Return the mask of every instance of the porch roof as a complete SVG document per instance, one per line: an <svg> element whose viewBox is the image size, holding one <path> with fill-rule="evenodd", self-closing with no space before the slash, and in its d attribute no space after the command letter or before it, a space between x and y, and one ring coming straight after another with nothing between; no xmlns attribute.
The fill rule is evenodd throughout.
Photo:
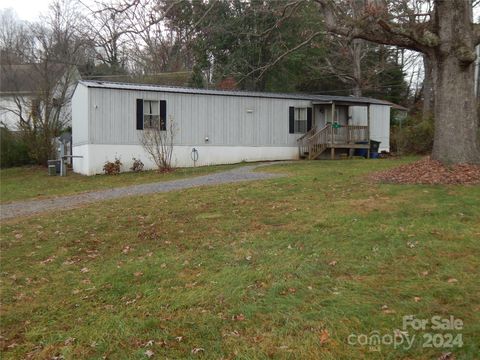
<svg viewBox="0 0 480 360"><path fill-rule="evenodd" d="M378 102L359 102L340 100L331 100L329 101L312 101L312 105L331 105L334 103L335 105L352 106L368 106L371 104L379 104ZM387 105L385 104L380 104L382 105Z"/></svg>

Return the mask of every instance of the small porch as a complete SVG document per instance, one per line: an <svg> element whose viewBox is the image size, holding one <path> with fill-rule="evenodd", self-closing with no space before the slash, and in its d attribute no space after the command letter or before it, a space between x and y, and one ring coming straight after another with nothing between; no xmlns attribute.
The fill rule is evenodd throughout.
<svg viewBox="0 0 480 360"><path fill-rule="evenodd" d="M300 158L316 159L327 150L330 150L330 159L335 159L337 149L347 149L350 157L355 149L366 149L368 158L370 156L370 104L366 103L351 103L343 101L332 101L330 102L313 102L313 111L312 128L297 140ZM363 106L367 108L366 123L349 115L351 106Z"/></svg>

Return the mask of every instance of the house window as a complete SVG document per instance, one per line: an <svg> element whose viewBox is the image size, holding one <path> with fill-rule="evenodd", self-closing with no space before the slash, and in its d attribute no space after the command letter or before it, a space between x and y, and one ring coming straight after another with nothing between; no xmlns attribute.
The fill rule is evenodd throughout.
<svg viewBox="0 0 480 360"><path fill-rule="evenodd" d="M136 129L141 130L149 128L158 128L162 131L166 131L167 121L167 104L166 100L145 100L137 97L136 102Z"/></svg>
<svg viewBox="0 0 480 360"><path fill-rule="evenodd" d="M143 111L144 109L143 116L143 124L144 128L155 128L159 127L160 123L160 110L159 101L156 101L144 100L143 105Z"/></svg>
<svg viewBox="0 0 480 360"><path fill-rule="evenodd" d="M295 108L294 115L294 133L306 133L307 131L307 108Z"/></svg>

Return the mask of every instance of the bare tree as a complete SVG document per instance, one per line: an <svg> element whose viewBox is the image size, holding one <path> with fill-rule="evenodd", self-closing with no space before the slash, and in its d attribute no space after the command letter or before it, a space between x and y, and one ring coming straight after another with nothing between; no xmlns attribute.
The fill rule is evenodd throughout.
<svg viewBox="0 0 480 360"><path fill-rule="evenodd" d="M31 157L40 164L45 164L48 159L54 156L55 151L53 141L70 122L70 102L73 91L73 84L77 80L78 72L75 67L81 57L83 45L82 40L76 34L75 26L78 17L75 11L67 2L58 1L52 4L49 15L42 23L30 24L26 37L30 46L17 49L27 64L16 64L14 59L10 59L9 63L2 65L6 80L16 87L13 92L13 105L1 110L11 112L18 120L17 128L28 146Z"/></svg>
<svg viewBox="0 0 480 360"><path fill-rule="evenodd" d="M15 63L23 63L26 61L25 56L26 51L31 45L31 39L28 35L27 25L19 20L13 10L9 9L0 10L0 63L4 64Z"/></svg>
<svg viewBox="0 0 480 360"><path fill-rule="evenodd" d="M128 30L124 14L106 8L99 11L95 11L92 13L93 21L89 22L90 38L94 43L96 47L97 60L99 60L103 63L118 71L126 66L127 56L125 50L125 45L128 40L125 35Z"/></svg>
<svg viewBox="0 0 480 360"><path fill-rule="evenodd" d="M349 39L335 35L325 38L324 43L326 51L325 57L319 60L326 64L325 69L351 90L351 94L355 96L360 96L364 95L364 91L373 88L375 80L392 64L385 61L380 61L377 56L372 56L376 53L380 53L381 48L377 45L365 41L361 39ZM324 68L323 65L320 69Z"/></svg>
<svg viewBox="0 0 480 360"><path fill-rule="evenodd" d="M431 64L433 75L435 130L434 143L432 157L445 163L480 163L480 155L479 124L477 102L474 93L474 76L475 46L480 43L480 24L473 23L471 0L399 0L395 1L385 0L369 0L358 14L353 14L350 1L316 0L324 16L328 31L353 39L359 38L377 43L402 47L423 53L427 56Z"/></svg>
<svg viewBox="0 0 480 360"><path fill-rule="evenodd" d="M151 126L143 130L140 137L140 141L144 149L155 164L160 172L168 171L172 169L172 160L174 139L177 132L177 127L172 117L170 117L168 123L168 127L163 127L161 121L153 122Z"/></svg>

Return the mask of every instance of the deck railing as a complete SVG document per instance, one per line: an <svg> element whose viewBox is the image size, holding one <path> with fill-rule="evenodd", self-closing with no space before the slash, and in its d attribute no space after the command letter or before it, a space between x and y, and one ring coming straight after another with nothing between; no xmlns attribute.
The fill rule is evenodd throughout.
<svg viewBox="0 0 480 360"><path fill-rule="evenodd" d="M365 141L369 141L369 135L368 126L352 125L344 125L338 128L331 127L333 133L331 137L331 143L336 144L351 144L356 142Z"/></svg>
<svg viewBox="0 0 480 360"><path fill-rule="evenodd" d="M308 156L309 159L314 159L323 152L326 148L341 145L348 147L349 144L354 144L358 142L369 141L369 130L368 126L354 125L346 125L338 127L333 126L329 123L324 127L318 130L313 128L303 135L297 140L300 157Z"/></svg>

